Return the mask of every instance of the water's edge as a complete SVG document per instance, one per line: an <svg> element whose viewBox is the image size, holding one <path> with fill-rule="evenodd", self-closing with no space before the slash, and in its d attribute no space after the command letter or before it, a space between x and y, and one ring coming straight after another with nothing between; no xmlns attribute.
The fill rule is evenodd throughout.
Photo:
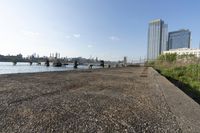
<svg viewBox="0 0 200 133"><path fill-rule="evenodd" d="M60 72L66 71L76 70L75 68L74 70L73 65L69 65L60 67L55 67L51 66L47 67L44 65L37 65L35 64L31 65L28 63L18 63L17 65L13 65L13 63L11 62L0 62L0 75L5 74L13 74L28 73L32 73L49 72L53 72L62 71ZM83 65L79 65L78 69L77 70L82 70L88 69L88 66ZM100 68L97 66L95 67L93 68L95 69Z"/></svg>

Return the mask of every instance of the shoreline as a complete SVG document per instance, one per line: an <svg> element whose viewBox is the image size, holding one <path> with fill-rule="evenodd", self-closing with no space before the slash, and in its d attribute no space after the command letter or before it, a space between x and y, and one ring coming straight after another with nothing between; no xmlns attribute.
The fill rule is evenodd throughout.
<svg viewBox="0 0 200 133"><path fill-rule="evenodd" d="M79 71L77 72L86 71L92 70L92 71L96 70L105 69L116 69L114 68L95 68L91 69L87 68L89 69L80 69L68 70L64 70L56 71L58 70L53 71L49 71L35 72L28 72L14 73L10 73L0 74L0 76L3 75L11 75L26 74L36 74L45 73L49 73L64 72L74 72Z"/></svg>
<svg viewBox="0 0 200 133"><path fill-rule="evenodd" d="M48 72L65 71L75 70L73 66L74 65L69 65L60 67L56 67L50 66L49 67L38 65L19 65L15 66L6 64L1 64L0 62L0 75L5 74L11 74L28 73L33 73ZM81 65L76 69L79 70L88 69L89 67L85 65ZM97 69L101 67L99 66L94 66L93 69Z"/></svg>

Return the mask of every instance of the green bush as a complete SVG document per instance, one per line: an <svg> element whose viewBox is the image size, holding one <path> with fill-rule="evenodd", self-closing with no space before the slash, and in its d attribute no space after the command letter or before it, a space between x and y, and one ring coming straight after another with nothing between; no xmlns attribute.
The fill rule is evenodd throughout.
<svg viewBox="0 0 200 133"><path fill-rule="evenodd" d="M158 58L159 61L163 61L172 62L176 61L177 57L177 54L175 53L168 53L164 54L161 54Z"/></svg>
<svg viewBox="0 0 200 133"><path fill-rule="evenodd" d="M183 55L178 55L179 60L180 59L182 59L187 58L185 59L192 58L196 58L194 54L181 54Z"/></svg>
<svg viewBox="0 0 200 133"><path fill-rule="evenodd" d="M149 61L145 64L148 66L155 66L155 61Z"/></svg>

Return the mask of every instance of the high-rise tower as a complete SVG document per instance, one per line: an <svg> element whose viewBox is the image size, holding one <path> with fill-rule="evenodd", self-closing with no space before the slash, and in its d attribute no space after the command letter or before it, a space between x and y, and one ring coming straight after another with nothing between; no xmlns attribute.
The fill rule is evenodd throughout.
<svg viewBox="0 0 200 133"><path fill-rule="evenodd" d="M183 30L185 29L177 31L171 32L169 32L168 41L168 49L172 49L185 48L190 48L190 44L191 32L188 30Z"/></svg>
<svg viewBox="0 0 200 133"><path fill-rule="evenodd" d="M147 58L149 60L153 60L157 59L157 58L162 52L163 51L167 50L168 31L168 25L164 23L164 21L160 19L156 19L158 20L154 20L149 23L148 34L148 41Z"/></svg>

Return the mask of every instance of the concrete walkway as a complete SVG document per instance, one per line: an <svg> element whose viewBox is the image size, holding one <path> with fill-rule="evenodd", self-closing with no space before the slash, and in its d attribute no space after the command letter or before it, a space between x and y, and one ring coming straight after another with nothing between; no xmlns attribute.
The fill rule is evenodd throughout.
<svg viewBox="0 0 200 133"><path fill-rule="evenodd" d="M142 132L164 132L194 132L198 133L200 130L200 106L190 98L151 68L138 67L128 68L106 69L65 72L38 73L32 74L0 75L0 132L18 132L22 133L33 132L107 132L131 132L135 133Z"/></svg>

